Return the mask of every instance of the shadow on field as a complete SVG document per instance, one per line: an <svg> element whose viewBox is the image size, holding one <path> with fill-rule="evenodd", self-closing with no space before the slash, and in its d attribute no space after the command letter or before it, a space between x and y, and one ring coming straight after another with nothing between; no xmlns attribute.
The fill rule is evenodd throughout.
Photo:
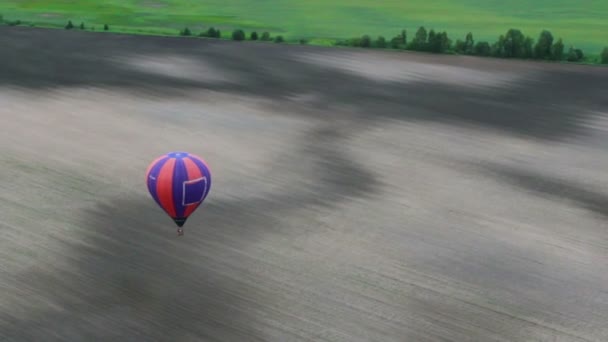
<svg viewBox="0 0 608 342"><path fill-rule="evenodd" d="M373 80L351 73L298 61L293 58L297 51L322 53L329 55L338 51L326 48L258 43L243 43L198 39L180 39L176 37L152 37L37 29L21 27L3 27L0 42L6 52L0 56L0 85L17 86L32 89L43 89L59 86L78 87L82 86L111 87L119 90L167 96L182 96L185 90L210 90L237 95L259 96L278 102L289 102L288 96L316 93L317 99L304 105L324 112L329 105L348 105L357 108L358 117L371 119L387 117L408 120L438 121L456 124L472 124L523 136L554 140L584 134L584 129L579 123L587 118L589 112L608 110L608 104L603 90L608 88L607 70L598 68L547 68L530 79L501 90L475 89L443 84L434 76L408 83ZM232 75L234 79L223 82L194 77L175 77L170 70L163 73L147 72L116 62L115 58L124 56L151 57L162 60L164 56L178 56L196 64L201 63L209 67L208 73ZM507 60L500 66L505 69L513 68ZM467 68L475 68L473 59ZM180 66L168 64L167 69Z"/></svg>
<svg viewBox="0 0 608 342"><path fill-rule="evenodd" d="M320 128L311 132L281 163L283 169L276 169L277 174L287 174L296 181L279 193L256 198L237 193L234 198L214 200L213 193L185 225L185 237L175 237L175 225L148 196L102 199L97 205L78 214L77 221L80 228L72 243L65 242L64 254L71 260L68 265L57 270L36 270L20 275L16 281L19 287L25 285L55 308L29 312L25 320L12 319L9 330L2 333L10 340L29 341L75 340L80 341L168 341L200 340L213 341L261 341L267 339L262 330L268 324L260 313L272 305L276 289L264 285L268 280L258 273L260 257L255 247L257 242L271 235L290 237L302 234L302 228L316 230L314 211L321 207L325 210L335 210L338 204L348 199L365 197L376 192L377 181L370 172L347 157L335 144L342 137L332 129ZM304 186L298 183L299 179L315 179L314 183ZM304 223L297 226L289 224L292 220ZM302 169L313 170L313 174L305 174Z"/></svg>
<svg viewBox="0 0 608 342"><path fill-rule="evenodd" d="M70 246L73 261L69 271L62 274L37 272L25 275L20 282L38 287L39 294L55 302L63 311L41 312L31 315L28 321L16 322L7 336L15 340L50 341L49 332L59 340L102 341L136 341L147 340L178 341L190 338L215 336L214 340L262 340L258 333L246 330L249 320L247 313L238 307L233 291L241 291L240 295L247 297L250 291L242 284L234 281L218 270L221 258L226 256L226 250L208 260L209 251L221 251L221 248L209 249L209 243L201 239L196 246L192 238L196 234L187 234L182 238L175 238L173 224L159 213L159 209L151 205L148 198L133 199L115 199L109 204L101 204L84 214L81 225L83 230L81 239L84 244ZM247 219L247 215L234 209L220 205L208 209L205 217L210 219L210 225L218 224L218 216L238 221ZM230 229L229 222L222 221L224 228ZM198 248L207 250L199 253ZM225 209L229 214L222 213Z"/></svg>
<svg viewBox="0 0 608 342"><path fill-rule="evenodd" d="M483 172L495 177L500 180L515 187L536 193L543 197L558 201L566 201L571 203L580 208L588 210L605 218L608 218L608 195L600 192L589 189L585 186L569 180L557 178L527 170L499 164L489 163L485 164L476 166Z"/></svg>

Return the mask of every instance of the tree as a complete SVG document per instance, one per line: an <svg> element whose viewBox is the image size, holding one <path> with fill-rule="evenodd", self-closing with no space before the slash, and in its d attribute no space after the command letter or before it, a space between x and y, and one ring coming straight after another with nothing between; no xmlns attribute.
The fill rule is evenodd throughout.
<svg viewBox="0 0 608 342"><path fill-rule="evenodd" d="M397 49L403 46L402 44L402 40L400 36L401 35L398 35L394 37L390 40L390 47L394 49Z"/></svg>
<svg viewBox="0 0 608 342"><path fill-rule="evenodd" d="M67 22L69 23L65 26L65 29L73 29L74 27L74 26L71 20Z"/></svg>
<svg viewBox="0 0 608 342"><path fill-rule="evenodd" d="M415 37L415 41L421 43L423 43L427 41L428 35L426 28L423 26L421 26L417 31Z"/></svg>
<svg viewBox="0 0 608 342"><path fill-rule="evenodd" d="M427 40L427 36L428 38L427 32L424 26L420 26L416 33L414 38L411 43L409 47L413 50L424 50L426 46Z"/></svg>
<svg viewBox="0 0 608 342"><path fill-rule="evenodd" d="M578 60L578 57L573 47L570 47L570 48L567 55L566 60L570 62L574 62Z"/></svg>
<svg viewBox="0 0 608 342"><path fill-rule="evenodd" d="M447 51L451 48L452 41L450 40L446 31L444 31L439 34L440 47L440 51L441 53L445 53Z"/></svg>
<svg viewBox="0 0 608 342"><path fill-rule="evenodd" d="M505 53L505 41L506 39L504 35L500 35L497 42L493 43L491 47L491 55L495 57L504 57Z"/></svg>
<svg viewBox="0 0 608 342"><path fill-rule="evenodd" d="M386 48L387 45L386 40L383 36L379 36L376 41L375 44L376 47L379 48Z"/></svg>
<svg viewBox="0 0 608 342"><path fill-rule="evenodd" d="M254 40L258 40L258 35L256 31L253 31L250 36L250 39L256 41Z"/></svg>
<svg viewBox="0 0 608 342"><path fill-rule="evenodd" d="M534 49L534 53L536 58L543 59L551 59L551 49L553 42L553 37L551 33L547 30L543 30L540 34L539 39Z"/></svg>
<svg viewBox="0 0 608 342"><path fill-rule="evenodd" d="M85 26L83 22L81 22L80 27L81 30L85 30Z"/></svg>
<svg viewBox="0 0 608 342"><path fill-rule="evenodd" d="M534 42L532 38L528 36L524 39L522 48L523 48L521 57L524 58L533 58L534 54L533 49Z"/></svg>
<svg viewBox="0 0 608 342"><path fill-rule="evenodd" d="M274 42L277 43L283 43L284 41L284 40L283 36L279 35L275 37Z"/></svg>
<svg viewBox="0 0 608 342"><path fill-rule="evenodd" d="M303 45L307 44L308 42L308 40L304 38L303 38L299 40L299 43Z"/></svg>
<svg viewBox="0 0 608 342"><path fill-rule="evenodd" d="M439 52L438 40L435 33L434 29L431 29L428 34L428 40L425 45L426 45L426 49L425 50L427 49L432 52Z"/></svg>
<svg viewBox="0 0 608 342"><path fill-rule="evenodd" d="M215 27L211 27L206 31L201 33L198 35L202 37L213 38L221 38L221 31L218 29L213 28Z"/></svg>
<svg viewBox="0 0 608 342"><path fill-rule="evenodd" d="M451 43L448 38L446 32L435 33L432 29L429 33L428 38L427 48L430 52L439 53L444 53L449 47Z"/></svg>
<svg viewBox="0 0 608 342"><path fill-rule="evenodd" d="M232 39L237 41L241 41L245 39L245 34L243 30L237 29L238 30L234 30L232 34Z"/></svg>
<svg viewBox="0 0 608 342"><path fill-rule="evenodd" d="M489 43L484 41L476 43L476 44L474 48L474 54L480 56L490 56L491 54L491 48Z"/></svg>
<svg viewBox="0 0 608 342"><path fill-rule="evenodd" d="M471 32L469 32L466 36L463 48L463 52L466 54L473 54L474 50L474 45L475 47L473 36Z"/></svg>
<svg viewBox="0 0 608 342"><path fill-rule="evenodd" d="M199 36L202 37L214 38L216 33L216 31L214 27L211 27L207 29L207 30L200 33Z"/></svg>
<svg viewBox="0 0 608 342"><path fill-rule="evenodd" d="M191 36L191 32L188 27L185 27L181 32L180 30L180 35L183 36Z"/></svg>
<svg viewBox="0 0 608 342"><path fill-rule="evenodd" d="M584 56L582 50L573 48L574 47L570 47L569 51L567 55L567 61L573 62L577 62L582 60Z"/></svg>
<svg viewBox="0 0 608 342"><path fill-rule="evenodd" d="M439 53L444 53L450 48L451 42L448 37L446 32L435 33L434 30L431 30L428 35L428 39L427 48L430 52Z"/></svg>
<svg viewBox="0 0 608 342"><path fill-rule="evenodd" d="M360 46L366 48L370 47L371 45L371 39L369 35L363 35L360 39Z"/></svg>
<svg viewBox="0 0 608 342"><path fill-rule="evenodd" d="M390 40L390 47L394 49L405 48L407 45L407 33L405 29L403 29L400 34L394 37Z"/></svg>
<svg viewBox="0 0 608 342"><path fill-rule="evenodd" d="M108 24L104 24L104 31L108 31L109 29L109 28Z"/></svg>
<svg viewBox="0 0 608 342"><path fill-rule="evenodd" d="M504 57L509 58L520 58L525 57L526 52L524 43L526 39L521 31L517 29L509 29L505 35L504 46Z"/></svg>
<svg viewBox="0 0 608 342"><path fill-rule="evenodd" d="M559 38L553 45L551 51L551 56L553 60L561 60L563 59L564 49L564 45L562 41L562 38Z"/></svg>
<svg viewBox="0 0 608 342"><path fill-rule="evenodd" d="M501 35L496 43L493 44L491 54L496 57L511 58L524 58L531 57L532 53L532 46L533 42L531 38L525 37L521 31L517 29L509 29L505 35Z"/></svg>
<svg viewBox="0 0 608 342"><path fill-rule="evenodd" d="M460 54L465 53L466 47L465 42L458 38L454 46L454 50L455 52Z"/></svg>
<svg viewBox="0 0 608 342"><path fill-rule="evenodd" d="M263 32L261 38L262 41L269 41L271 40L271 36L270 36L269 32Z"/></svg>
<svg viewBox="0 0 608 342"><path fill-rule="evenodd" d="M605 47L602 52L600 56L600 63L604 64L608 64L608 47Z"/></svg>

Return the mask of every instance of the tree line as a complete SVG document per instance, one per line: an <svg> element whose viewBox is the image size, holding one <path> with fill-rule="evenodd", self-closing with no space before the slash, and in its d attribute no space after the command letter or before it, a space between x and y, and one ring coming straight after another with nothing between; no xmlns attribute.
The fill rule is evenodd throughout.
<svg viewBox="0 0 608 342"><path fill-rule="evenodd" d="M454 42L448 35L446 31L438 32L433 29L427 30L424 26L420 26L409 40L407 30L403 30L389 40L382 36L372 39L369 35L337 41L333 44L338 46L406 50L436 53L447 53L489 57L528 59L577 62L585 60L585 54L581 49L570 46L567 50L561 38L556 39L550 31L542 30L536 40L526 35L519 29L510 29L504 34L500 35L496 41L492 43L485 41L475 41L472 32L467 33L464 39L458 39ZM235 29L230 36L232 40L239 41L249 40L254 41L273 41L280 44L285 41L282 35L272 37L269 32L262 32L259 36L256 31L252 31L248 37L242 29ZM221 30L211 27L199 33L198 37L222 39ZM608 65L608 47L605 47L600 54L598 62ZM87 30L83 22L77 28L70 19L64 28L69 30L78 28L82 30ZM21 20L5 21L0 14L0 23L11 25L22 25ZM194 36L193 32L187 27L179 31L180 36ZM109 24L103 24L103 31L110 31ZM308 40L300 39L299 44L306 44Z"/></svg>
<svg viewBox="0 0 608 342"><path fill-rule="evenodd" d="M256 31L250 32L249 40L272 41L279 43L284 42L284 38L280 35L272 37L269 32L264 32L259 35ZM200 37L221 39L222 35L221 30L211 27L206 30L201 32L197 36ZM240 41L247 40L245 32L239 28L233 31L231 36L232 40ZM68 30L77 29L86 30L87 28L82 21L77 28L70 19L64 28ZM195 36L195 34L187 27L179 31L179 36ZM103 29L105 31L109 31L110 29L108 24L104 24Z"/></svg>
<svg viewBox="0 0 608 342"><path fill-rule="evenodd" d="M570 46L567 51L561 38L555 39L552 33L547 30L543 30L536 41L518 29L509 29L506 33L499 36L497 41L492 43L485 41L475 41L470 31L463 40L458 38L454 43L445 31L437 32L433 29L427 30L424 26L420 26L410 40L405 29L389 40L382 36L372 39L369 35L338 41L335 45L368 48L385 48L418 51L436 53L452 53L477 56L507 58L531 59L561 61L578 62L584 60L585 54L581 49ZM599 63L608 64L608 47L605 47L601 53Z"/></svg>
<svg viewBox="0 0 608 342"><path fill-rule="evenodd" d="M259 35L256 31L252 31L249 36L249 40L256 41L258 40L263 41L273 41L276 43L280 43L284 42L283 36L279 35L275 37L272 37L269 32L265 31ZM210 26L210 28L198 34L199 37L212 38L218 38L218 39L222 37L220 30ZM243 30L239 29L235 29L230 36L232 40L240 41L247 40L246 34ZM194 35L191 30L187 27L179 32L179 35L184 36L192 36Z"/></svg>
<svg viewBox="0 0 608 342"><path fill-rule="evenodd" d="M68 30L75 29L75 27L72 22L70 19L64 28ZM81 22L78 28L82 30L86 30L87 28L84 23L85 22ZM109 31L109 26L108 24L104 24L103 26L103 30L105 31ZM95 30L95 27L91 27L92 30Z"/></svg>
<svg viewBox="0 0 608 342"><path fill-rule="evenodd" d="M445 31L437 32L433 29L427 30L424 26L420 26L411 40L408 40L407 30L403 29L400 33L389 40L382 36L372 39L369 35L338 41L333 44L340 46L344 46L368 48L393 49L438 53L450 53L488 57L530 59L577 62L584 61L585 55L581 49L571 46L566 50L562 38L555 39L552 33L547 30L543 30L536 41L529 36L524 35L520 29L510 29L504 34L499 36L497 41L493 43L485 41L475 41L470 31L463 40L458 38L454 43ZM264 32L259 37L257 31L250 32L249 40L273 41L279 43L285 42L281 35L272 38L268 32ZM221 38L220 30L212 27L202 32L197 36L211 38ZM245 33L242 29L237 29L232 32L231 39L238 41L248 40ZM599 62L603 64L608 64L608 46L601 52ZM186 27L178 33L183 36L193 36L192 32ZM300 39L299 44L306 44L308 40Z"/></svg>
<svg viewBox="0 0 608 342"><path fill-rule="evenodd" d="M350 39L337 41L334 45L367 48L396 49L438 53L452 53L488 57L531 59L577 62L582 61L585 56L582 50L572 46L566 51L565 46L561 38L556 40L551 32L547 30L542 30L536 43L530 36L525 36L521 30L515 29L509 29L504 35L500 35L497 41L491 44L486 41L475 41L471 32L466 35L464 40L459 39L454 42L449 38L447 32L437 32L433 29L428 30L422 25L409 42L405 28L388 42L384 36L379 36L374 40L368 35ZM260 37L256 31L251 31L249 40L273 41L279 43L285 42L281 35L272 38L268 32L263 32ZM211 38L221 38L220 30L212 27L202 32L197 36ZM245 33L242 29L237 29L232 32L231 39L238 41L248 40ZM605 47L600 56L600 63L608 64L608 47ZM183 36L193 36L192 32L186 27L178 33ZM299 39L300 44L308 43L303 39Z"/></svg>

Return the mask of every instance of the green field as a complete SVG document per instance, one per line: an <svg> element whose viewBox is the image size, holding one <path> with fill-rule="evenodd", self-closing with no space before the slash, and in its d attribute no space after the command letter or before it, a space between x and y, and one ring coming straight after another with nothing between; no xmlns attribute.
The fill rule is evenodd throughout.
<svg viewBox="0 0 608 342"><path fill-rule="evenodd" d="M289 39L309 38L314 43L327 42L335 38L348 38L365 34L374 36L383 35L389 38L395 35L403 28L408 29L410 38L419 25L446 31L452 39L463 38L467 31L472 31L476 40L486 40L493 42L509 28L517 28L536 39L541 29L549 29L556 37L562 37L567 47L574 45L589 54L598 54L604 46L608 46L608 0L513 0L509 1L485 0L438 0L434 1L412 0L386 0L382 1L360 0L205 0L8 0L2 0L0 4L0 12L6 20L23 20L39 26L50 25L64 25L70 18L77 26L80 22L100 28L106 22L115 31L160 33L173 34L187 25L196 33L212 25L221 29L227 34L234 28L241 28L245 30L269 31L274 35L280 34Z"/></svg>

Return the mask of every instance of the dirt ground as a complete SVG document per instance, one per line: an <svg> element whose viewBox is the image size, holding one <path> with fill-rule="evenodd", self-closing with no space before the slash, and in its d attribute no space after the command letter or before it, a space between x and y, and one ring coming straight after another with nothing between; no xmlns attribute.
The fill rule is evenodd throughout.
<svg viewBox="0 0 608 342"><path fill-rule="evenodd" d="M591 341L608 341L608 68L391 52L88 33L2 26L0 36L0 341ZM214 177L209 198L188 220L183 238L176 236L174 224L148 195L144 181L145 168L158 155L182 149L205 157Z"/></svg>

